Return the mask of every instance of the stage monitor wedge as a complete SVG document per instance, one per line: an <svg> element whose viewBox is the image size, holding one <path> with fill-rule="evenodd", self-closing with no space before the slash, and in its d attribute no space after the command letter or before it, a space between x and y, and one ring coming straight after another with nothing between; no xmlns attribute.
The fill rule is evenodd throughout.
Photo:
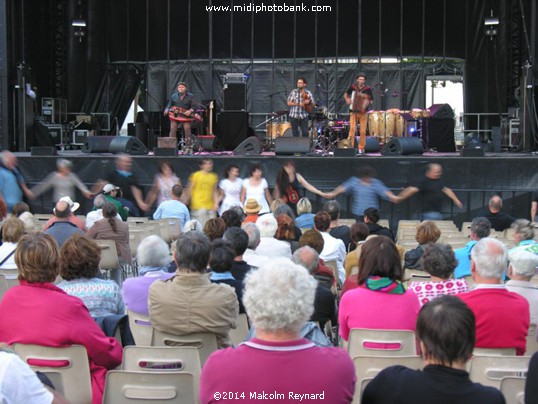
<svg viewBox="0 0 538 404"><path fill-rule="evenodd" d="M234 149L233 154L236 155L255 155L260 154L262 150L262 146L259 138L255 136L251 136L245 140Z"/></svg>
<svg viewBox="0 0 538 404"><path fill-rule="evenodd" d="M305 154L311 152L312 146L311 141L309 137L277 137L275 140L275 155L284 155Z"/></svg>
<svg viewBox="0 0 538 404"><path fill-rule="evenodd" d="M385 145L381 151L381 154L385 156L411 155L415 154L419 155L423 154L424 150L423 144L421 139L416 137L404 137L400 138L394 138Z"/></svg>

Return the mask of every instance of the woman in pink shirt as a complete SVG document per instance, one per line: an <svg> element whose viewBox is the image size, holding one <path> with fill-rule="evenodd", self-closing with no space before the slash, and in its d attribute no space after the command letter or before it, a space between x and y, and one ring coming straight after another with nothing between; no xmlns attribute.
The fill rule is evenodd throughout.
<svg viewBox="0 0 538 404"><path fill-rule="evenodd" d="M358 287L349 291L343 295L340 303L339 314L340 336L347 341L349 337L350 330L354 328L377 329L414 330L420 306L418 299L415 293L405 288L402 282L403 272L399 253L393 241L386 237L381 236L370 239L363 244L359 261Z"/></svg>

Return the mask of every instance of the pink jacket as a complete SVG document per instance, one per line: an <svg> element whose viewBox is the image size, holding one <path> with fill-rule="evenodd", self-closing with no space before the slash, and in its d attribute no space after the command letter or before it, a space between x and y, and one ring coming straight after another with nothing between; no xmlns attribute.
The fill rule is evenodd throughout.
<svg viewBox="0 0 538 404"><path fill-rule="evenodd" d="M122 348L114 338L107 337L90 315L81 299L69 295L51 283L29 283L21 280L21 285L11 288L4 296L0 303L0 341L9 344L19 343L58 347L78 344L86 347L89 359L94 404L101 403L107 370L115 368L122 362Z"/></svg>

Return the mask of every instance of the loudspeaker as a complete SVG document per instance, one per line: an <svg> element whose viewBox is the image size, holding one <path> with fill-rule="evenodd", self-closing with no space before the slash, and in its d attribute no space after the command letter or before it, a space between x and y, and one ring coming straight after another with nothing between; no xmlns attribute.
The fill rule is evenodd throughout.
<svg viewBox="0 0 538 404"><path fill-rule="evenodd" d="M132 155L147 155L149 151L145 145L138 139L134 137L126 136L116 136L111 140L109 152L114 154L121 153L126 153Z"/></svg>
<svg viewBox="0 0 538 404"><path fill-rule="evenodd" d="M57 151L56 147L31 147L31 156L55 156L57 155Z"/></svg>
<svg viewBox="0 0 538 404"><path fill-rule="evenodd" d="M275 140L275 155L282 155L305 154L311 152L311 141L309 137L277 137Z"/></svg>
<svg viewBox="0 0 538 404"><path fill-rule="evenodd" d="M89 136L84 143L82 148L82 152L87 153L108 153L110 148L110 144L112 140L116 136Z"/></svg>
<svg viewBox="0 0 538 404"><path fill-rule="evenodd" d="M356 149L352 148L342 148L338 147L334 149L334 157L355 157L356 155Z"/></svg>
<svg viewBox="0 0 538 404"><path fill-rule="evenodd" d="M255 136L251 136L245 140L234 149L233 154L236 155L244 155L261 154L262 146L259 138Z"/></svg>
<svg viewBox="0 0 538 404"><path fill-rule="evenodd" d="M217 138L213 135L200 135L195 137L197 138L196 139L194 143L193 150L196 151L201 151L199 150L208 151L212 151L216 148L214 148L215 138Z"/></svg>
<svg viewBox="0 0 538 404"><path fill-rule="evenodd" d="M381 154L385 156L405 155L416 154L423 154L424 149L422 142L420 138L412 137L403 137L401 138L394 138L387 143L382 149Z"/></svg>
<svg viewBox="0 0 538 404"><path fill-rule="evenodd" d="M448 104L434 104L429 107L430 113L430 119L454 119L454 112L450 105Z"/></svg>
<svg viewBox="0 0 538 404"><path fill-rule="evenodd" d="M249 129L248 124L249 114L246 112L239 111L237 112L223 112L219 115L215 131L215 135L219 140L225 150L233 150L247 138Z"/></svg>
<svg viewBox="0 0 538 404"><path fill-rule="evenodd" d="M485 152L484 148L480 145L477 145L473 144L463 148L460 152L460 156L465 157L483 157L485 156Z"/></svg>
<svg viewBox="0 0 538 404"><path fill-rule="evenodd" d="M129 136L89 136L86 140L83 146L82 151L86 153L125 153L133 155L143 155L148 153L148 149L137 139Z"/></svg>
<svg viewBox="0 0 538 404"><path fill-rule="evenodd" d="M224 85L223 94L223 110L228 111L246 111L246 83L229 83Z"/></svg>
<svg viewBox="0 0 538 404"><path fill-rule="evenodd" d="M366 138L365 149L365 153L377 153L379 152L381 148L380 144L378 140L375 136L367 136ZM356 144L358 145L357 141Z"/></svg>
<svg viewBox="0 0 538 404"><path fill-rule="evenodd" d="M455 146L454 133L455 123L454 119L428 119L426 133L428 134L427 143L429 148L437 150L439 152L455 152Z"/></svg>
<svg viewBox="0 0 538 404"><path fill-rule="evenodd" d="M158 147L154 149L154 156L165 157L176 157L177 155L177 150L174 148L164 148Z"/></svg>

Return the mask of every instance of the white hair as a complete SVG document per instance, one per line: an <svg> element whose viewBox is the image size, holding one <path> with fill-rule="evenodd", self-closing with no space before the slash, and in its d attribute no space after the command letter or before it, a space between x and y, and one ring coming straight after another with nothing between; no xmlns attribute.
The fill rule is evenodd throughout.
<svg viewBox="0 0 538 404"><path fill-rule="evenodd" d="M140 266L155 267L161 267L167 265L171 260L170 250L166 242L161 237L154 235L150 235L141 241L137 248L137 261Z"/></svg>
<svg viewBox="0 0 538 404"><path fill-rule="evenodd" d="M260 243L260 232L258 228L255 223L249 222L242 225L241 228L247 233L249 241L248 242L248 248L255 250L258 246Z"/></svg>
<svg viewBox="0 0 538 404"><path fill-rule="evenodd" d="M57 167L58 169L63 168L72 169L73 165L74 164L70 161L66 159L58 159L56 162Z"/></svg>
<svg viewBox="0 0 538 404"><path fill-rule="evenodd" d="M270 332L282 331L291 332L298 332L310 318L314 311L314 303L317 281L309 274L305 268L286 258L276 258L263 265L257 270L251 270L247 275L244 282L245 286L243 297L243 303L255 329Z"/></svg>
<svg viewBox="0 0 538 404"><path fill-rule="evenodd" d="M256 221L256 225L260 231L260 235L263 239L263 237L274 237L276 232L278 228L278 223L275 217L271 214L266 214L259 217Z"/></svg>
<svg viewBox="0 0 538 404"><path fill-rule="evenodd" d="M319 255L316 250L311 247L307 246L303 246L295 251L293 254L292 259L293 262L304 267L312 274L316 271L319 265Z"/></svg>
<svg viewBox="0 0 538 404"><path fill-rule="evenodd" d="M536 274L536 270L538 266L538 255L526 249L530 246L523 246L521 247L517 247L509 251L508 256L511 268L512 268L513 274L530 278Z"/></svg>
<svg viewBox="0 0 538 404"><path fill-rule="evenodd" d="M471 259L475 264L477 273L483 278L494 279L502 279L508 265L507 249L503 243L496 239L487 237L478 241L473 248L471 252Z"/></svg>

